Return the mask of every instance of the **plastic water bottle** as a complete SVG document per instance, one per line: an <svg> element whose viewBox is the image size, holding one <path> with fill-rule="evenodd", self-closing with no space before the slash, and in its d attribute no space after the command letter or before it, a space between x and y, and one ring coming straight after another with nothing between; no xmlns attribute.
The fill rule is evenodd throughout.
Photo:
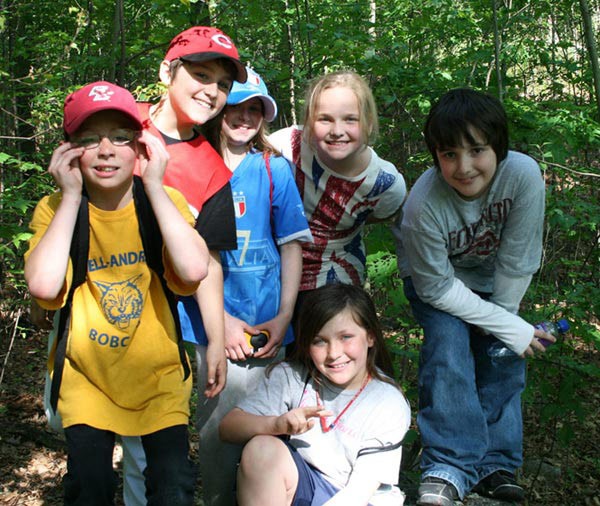
<svg viewBox="0 0 600 506"><path fill-rule="evenodd" d="M560 319L556 321L544 321L534 325L535 328L543 330L557 338L569 330L570 326L566 319ZM503 342L498 340L498 341L492 344L488 349L488 356L495 358L510 357L517 356L514 352L507 347ZM539 340L544 347L547 347L553 343L545 339L541 338Z"/></svg>
<svg viewBox="0 0 600 506"><path fill-rule="evenodd" d="M558 339L559 335L566 333L570 329L570 325L566 319L560 319L555 322L547 321L541 322L535 325L535 328L544 330L546 332L551 334ZM539 338L539 341L545 348L554 343L542 338Z"/></svg>

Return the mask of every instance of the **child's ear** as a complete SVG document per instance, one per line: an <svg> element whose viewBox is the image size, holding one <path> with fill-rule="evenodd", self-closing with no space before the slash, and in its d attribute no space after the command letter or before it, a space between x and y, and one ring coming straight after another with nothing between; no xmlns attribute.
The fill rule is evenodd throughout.
<svg viewBox="0 0 600 506"><path fill-rule="evenodd" d="M171 84L170 62L166 60L163 60L160 65L159 71L159 75L161 82L167 86Z"/></svg>
<svg viewBox="0 0 600 506"><path fill-rule="evenodd" d="M374 346L375 342L375 337L373 332L369 331L367 333L367 343L369 348Z"/></svg>

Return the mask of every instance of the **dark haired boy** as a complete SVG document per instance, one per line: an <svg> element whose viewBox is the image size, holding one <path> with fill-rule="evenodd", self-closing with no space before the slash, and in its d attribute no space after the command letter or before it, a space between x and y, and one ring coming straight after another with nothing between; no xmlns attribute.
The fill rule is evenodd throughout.
<svg viewBox="0 0 600 506"><path fill-rule="evenodd" d="M404 281L404 289L415 317L424 330L419 369L419 411L417 420L423 443L421 462L422 478L417 504L450 506L476 486L477 492L502 500L522 501L525 493L515 480L515 472L522 464L522 420L520 398L525 382L525 357L546 350L537 338L555 339L516 316L519 304L540 264L544 210L544 183L537 163L526 155L508 150L508 130L506 114L498 100L486 94L469 89L455 89L445 94L431 109L424 128L425 139L435 165L420 176L412 189L394 229L397 240L398 266ZM513 351L501 358L492 356L494 347L504 345Z"/></svg>
<svg viewBox="0 0 600 506"><path fill-rule="evenodd" d="M139 104L145 128L163 140L170 157L163 183L179 190L186 198L197 220L195 226L204 239L210 251L209 273L195 296L182 299L179 305L182 328L185 338L194 341L194 334L190 322L201 316L208 337L208 377L198 380L206 384L206 395L212 397L218 394L225 385L226 364L224 340L223 278L219 250L237 249L237 242L233 201L229 181L231 174L222 159L196 128L221 113L234 80L245 82L247 76L245 67L239 60L238 51L229 37L215 27L194 26L180 33L172 39L159 70L160 80L167 88L158 104Z"/></svg>
<svg viewBox="0 0 600 506"><path fill-rule="evenodd" d="M111 464L116 434L141 435L147 458L148 501L163 505L193 505L194 477L188 457L188 436L189 402L192 380L182 372L189 367L179 345L175 322L159 274L149 267L140 229L138 191L134 179L134 167L139 170L144 193L155 216L162 237L164 276L168 290L184 296L193 293L208 271L208 249L193 227L193 218L181 193L161 185L169 155L157 138L142 130L142 123L133 96L126 90L108 82L95 82L67 96L64 107L64 129L67 140L55 149L48 169L60 191L43 198L36 207L31 224L34 233L25 260L25 277L32 295L45 309L59 309L72 301L63 361L49 361L49 369L60 380L57 403L65 433L68 451L67 473L64 479L65 505L113 505L117 481ZM70 257L74 231L89 220L86 248L85 280L70 294L75 275L75 260Z"/></svg>
<svg viewBox="0 0 600 506"><path fill-rule="evenodd" d="M215 27L195 26L183 31L173 38L160 65L158 76L167 89L157 104L138 103L144 128L161 139L170 157L163 183L177 189L184 195L197 219L196 228L204 239L210 251L209 271L194 296L180 298L178 306L184 340L195 342L194 326L200 321L206 332L206 363L202 370L200 362L204 355L196 353L198 370L208 371L205 377L198 377L198 385L204 385L205 397L216 397L225 386L227 362L225 354L224 331L223 275L220 261L220 251L237 249L237 243L233 199L229 181L231 173L219 155L199 132L198 127L219 114L224 107L234 79L245 83L247 76L245 66L240 62L238 51L229 37ZM131 438L124 438L124 495L127 506L145 505L142 472L145 466L143 451L139 442Z"/></svg>

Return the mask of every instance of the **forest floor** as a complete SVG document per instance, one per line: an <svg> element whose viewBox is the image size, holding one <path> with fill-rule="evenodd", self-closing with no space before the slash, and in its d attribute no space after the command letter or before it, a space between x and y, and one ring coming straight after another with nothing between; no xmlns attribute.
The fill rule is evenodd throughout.
<svg viewBox="0 0 600 506"><path fill-rule="evenodd" d="M32 506L62 504L61 479L66 469L65 445L62 437L47 427L43 406L44 374L46 358L46 332L27 327L26 315L21 318L19 331L14 331L16 315L3 313L0 317L0 453L0 504ZM598 452L600 445L600 383L588 383L586 416L576 424L575 434L567 447L561 446L549 431L540 430L539 409L524 409L525 452L526 460L521 480L528 493L527 503L531 505L575 505L600 506L600 458ZM411 457L408 447L405 451L411 468L402 473L401 485L407 494L407 505L414 504L418 483L417 452ZM483 499L471 494L464 502L470 506L507 504ZM191 431L192 458L196 460L197 436L193 427ZM594 353L585 357L600 365L600 354ZM115 459L116 469L121 472L118 455ZM120 490L116 505L122 505Z"/></svg>

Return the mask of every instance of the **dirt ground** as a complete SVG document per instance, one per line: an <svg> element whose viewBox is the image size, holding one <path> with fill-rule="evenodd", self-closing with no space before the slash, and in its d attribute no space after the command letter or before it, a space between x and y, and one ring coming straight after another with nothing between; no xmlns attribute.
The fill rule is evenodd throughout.
<svg viewBox="0 0 600 506"><path fill-rule="evenodd" d="M0 504L31 506L62 504L61 478L66 469L65 446L62 437L48 429L44 415L42 400L46 354L46 334L28 326L25 317L21 318L19 331L14 333L15 315L5 315L0 320L0 365L1 369L0 392ZM524 412L526 462L521 480L528 490L528 505L577 505L600 506L600 459L598 452L600 441L599 417L600 397L600 383L589 383L587 414L579 423L572 443L566 448L560 446L553 435L541 430L538 410L526 408ZM407 504L414 504L418 479L417 458L413 467L403 474L401 483L407 494ZM501 504L483 500L472 494L464 503L471 506ZM197 438L191 429L192 449L197 446ZM590 357L598 364L600 360L597 353ZM117 455L115 464L118 470L120 465ZM116 504L122 505L119 493Z"/></svg>

